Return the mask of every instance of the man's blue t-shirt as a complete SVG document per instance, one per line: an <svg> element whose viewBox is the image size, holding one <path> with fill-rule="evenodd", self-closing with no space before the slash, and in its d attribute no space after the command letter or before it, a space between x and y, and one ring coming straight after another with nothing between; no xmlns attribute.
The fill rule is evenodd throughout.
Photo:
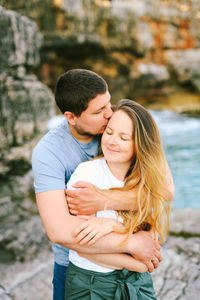
<svg viewBox="0 0 200 300"><path fill-rule="evenodd" d="M94 157L97 156L99 143L99 137L95 137L91 142L87 144L79 142L76 138L73 137L69 129L67 120L65 118L61 124L49 131L39 142L33 150L32 159L32 165L34 177L34 183L35 193L38 193L48 191L65 189L67 183L78 164ZM68 249L57 244L53 244L52 247L54 254L56 263L67 266L68 264Z"/></svg>

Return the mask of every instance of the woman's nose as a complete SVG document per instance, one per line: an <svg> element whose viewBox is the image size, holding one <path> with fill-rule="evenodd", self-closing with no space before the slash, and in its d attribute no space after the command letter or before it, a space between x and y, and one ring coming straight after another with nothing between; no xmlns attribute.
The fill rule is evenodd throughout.
<svg viewBox="0 0 200 300"><path fill-rule="evenodd" d="M116 144L117 142L116 136L114 134L110 136L109 140L109 144Z"/></svg>

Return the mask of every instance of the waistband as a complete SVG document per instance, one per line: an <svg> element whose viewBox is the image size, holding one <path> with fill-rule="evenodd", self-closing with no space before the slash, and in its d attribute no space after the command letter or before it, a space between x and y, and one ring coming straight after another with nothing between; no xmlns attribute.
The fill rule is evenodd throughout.
<svg viewBox="0 0 200 300"><path fill-rule="evenodd" d="M94 292L95 288L98 292L99 287L103 284L105 286L115 290L114 297L113 299L118 300L125 299L129 300L134 299L134 300L138 299L147 299L156 300L151 277L148 272L144 273L133 272L126 269L121 270L117 270L110 272L106 273L102 273L88 270L80 268L70 262L68 271L73 270L78 275L77 280L85 281L88 283L92 284L92 291ZM141 298L141 294L138 298L138 291L142 286L141 293L145 294ZM146 298L146 293L148 295ZM98 285L99 282L99 286Z"/></svg>

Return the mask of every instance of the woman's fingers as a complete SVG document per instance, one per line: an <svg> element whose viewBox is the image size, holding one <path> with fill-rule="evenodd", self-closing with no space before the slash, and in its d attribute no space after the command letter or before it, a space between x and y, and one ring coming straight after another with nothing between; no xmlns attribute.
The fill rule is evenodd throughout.
<svg viewBox="0 0 200 300"><path fill-rule="evenodd" d="M83 238L81 240L79 243L80 245L84 245L88 243L95 237L96 233L97 232L92 231L90 232Z"/></svg>
<svg viewBox="0 0 200 300"><path fill-rule="evenodd" d="M74 231L73 233L73 237L77 237L81 232L83 232L84 229L88 227L88 222L86 222L88 221L84 222L77 227Z"/></svg>
<svg viewBox="0 0 200 300"><path fill-rule="evenodd" d="M92 229L87 227L83 230L76 236L75 241L76 243L80 243L85 239L91 235Z"/></svg>
<svg viewBox="0 0 200 300"><path fill-rule="evenodd" d="M103 234L100 232L98 232L88 243L88 245L92 245L100 238L104 235L105 234Z"/></svg>

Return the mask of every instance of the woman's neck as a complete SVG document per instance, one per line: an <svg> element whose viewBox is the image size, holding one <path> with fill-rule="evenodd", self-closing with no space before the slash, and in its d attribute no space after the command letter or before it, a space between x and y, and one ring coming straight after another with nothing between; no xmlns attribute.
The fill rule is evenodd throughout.
<svg viewBox="0 0 200 300"><path fill-rule="evenodd" d="M107 164L109 168L112 173L118 180L123 181L125 180L125 177L128 171L130 166L130 162L124 163L120 163L110 162L106 161Z"/></svg>

